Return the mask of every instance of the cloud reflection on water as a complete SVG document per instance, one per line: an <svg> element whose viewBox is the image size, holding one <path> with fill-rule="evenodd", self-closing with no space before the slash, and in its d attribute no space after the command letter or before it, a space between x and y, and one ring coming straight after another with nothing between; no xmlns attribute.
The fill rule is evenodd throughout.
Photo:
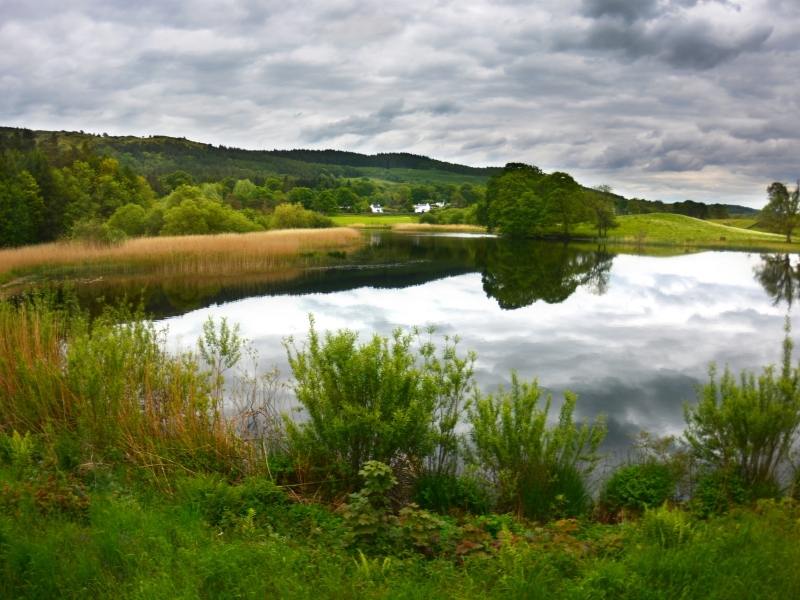
<svg viewBox="0 0 800 600"><path fill-rule="evenodd" d="M290 335L303 339L308 327L308 315L313 313L319 330L351 328L365 338L374 332L388 334L393 328L435 325L438 334L459 334L462 348L477 351L476 378L484 391L508 382L512 368L525 378L539 377L541 385L558 396L567 388L579 393L578 413L587 416L603 413L609 416L609 449L620 449L641 428L667 434L682 430L682 403L693 400L696 385L705 380L709 363L728 364L734 369L756 368L779 359L785 305L776 305L753 275L761 263L760 256L741 253L710 252L667 258L620 255L613 258L602 295L584 281L562 303L537 302L507 311L484 292L485 277L478 272L448 277L401 289L359 288L335 292L253 297L199 310L166 320L173 344L192 346L209 314L240 323L243 334L257 346L264 368L276 364L285 375L288 371L282 340Z"/></svg>

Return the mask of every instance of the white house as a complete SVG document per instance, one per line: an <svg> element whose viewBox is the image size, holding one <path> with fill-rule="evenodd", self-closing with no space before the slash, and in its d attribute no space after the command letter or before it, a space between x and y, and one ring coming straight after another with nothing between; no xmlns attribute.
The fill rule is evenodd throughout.
<svg viewBox="0 0 800 600"><path fill-rule="evenodd" d="M370 204L370 207L371 213L378 213L382 214L384 212L382 206L378 204Z"/></svg>
<svg viewBox="0 0 800 600"><path fill-rule="evenodd" d="M425 213L430 211L431 210L431 206L428 202L424 204L415 204L413 208L415 213Z"/></svg>

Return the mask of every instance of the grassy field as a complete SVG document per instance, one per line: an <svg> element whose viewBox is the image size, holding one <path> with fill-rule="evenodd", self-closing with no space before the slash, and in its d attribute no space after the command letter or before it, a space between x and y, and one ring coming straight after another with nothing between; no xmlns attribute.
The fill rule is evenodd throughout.
<svg viewBox="0 0 800 600"><path fill-rule="evenodd" d="M799 251L800 247L796 244L786 244L782 235L751 230L676 214L655 213L642 215L625 215L617 217L619 226L609 231L608 242L641 246L654 245L670 245L690 247L705 247L739 249L786 251ZM581 224L573 230L575 236L596 236L596 231L588 224Z"/></svg>
<svg viewBox="0 0 800 600"><path fill-rule="evenodd" d="M119 245L101 246L78 242L60 242L0 250L0 283L34 273L67 274L112 272L141 273L163 276L187 275L208 276L261 273L279 268L297 266L314 258L315 254L329 252L346 252L359 247L363 239L359 232L350 228L304 230L283 230L243 234L139 238L128 240Z"/></svg>
<svg viewBox="0 0 800 600"><path fill-rule="evenodd" d="M568 520L542 527L501 518L496 521L475 519L470 531L481 544L466 542L450 556L428 557L415 552L394 556L362 554L345 549L340 516L322 506L292 502L267 481L248 480L236 485L206 475L179 479L172 493L161 493L125 484L120 475L95 470L96 482L45 480L25 485L7 471L0 473L0 502L6 503L0 517L0 598L226 599L241 598L323 599L332 598L459 599L480 598L525 599L632 599L704 598L724 600L787 599L800 596L800 543L797 506L772 504L705 521L674 517L675 524L655 518L608 526ZM40 489L39 503L23 509L25 496ZM60 505L52 498L66 489L73 495Z"/></svg>
<svg viewBox="0 0 800 600"><path fill-rule="evenodd" d="M355 215L347 214L340 214L331 217L334 222L337 226L365 228L374 228L389 229L398 224L407 224L418 223L418 217L411 215L377 214L359 214Z"/></svg>

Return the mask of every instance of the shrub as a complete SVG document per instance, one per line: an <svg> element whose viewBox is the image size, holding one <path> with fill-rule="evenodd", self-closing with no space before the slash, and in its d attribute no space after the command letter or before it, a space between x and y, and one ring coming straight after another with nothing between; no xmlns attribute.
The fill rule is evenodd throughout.
<svg viewBox="0 0 800 600"><path fill-rule="evenodd" d="M402 463L417 469L434 448L443 447L453 457L453 430L459 418L463 387L442 383L443 375L452 374L460 381L468 377L455 362L459 360L455 353L447 350L439 358L430 344L424 344L417 352L413 343L418 340L417 332L407 333L396 330L390 338L374 335L370 341L360 344L355 332L345 330L320 336L314 328L312 320L307 343L299 349L290 338L286 344L289 361L295 380L294 388L298 400L308 414L308 420L302 423L287 422L288 439L297 457L306 459L320 477L339 479L340 487L350 490L360 468L370 459L393 465Z"/></svg>
<svg viewBox="0 0 800 600"><path fill-rule="evenodd" d="M589 498L584 479L593 469L599 458L597 450L605 436L606 430L604 419L599 417L594 423L574 424L573 415L577 397L568 392L561 410L558 425L548 428L547 420L552 399L548 397L543 407L539 407L540 391L537 382L527 384L519 381L513 373L510 389L478 399L469 417L472 426L473 460L477 466L485 471L497 486L500 507L528 517L544 520L556 515L565 516L581 514L588 508Z"/></svg>
<svg viewBox="0 0 800 600"><path fill-rule="evenodd" d="M107 222L108 227L124 232L127 236L134 237L144 235L147 228L147 213L143 207L137 204L129 203L115 210Z"/></svg>
<svg viewBox="0 0 800 600"><path fill-rule="evenodd" d="M616 470L605 484L601 496L601 501L607 511L617 513L623 510L635 512L641 512L648 508L652 508L663 504L674 495L676 484L674 473L669 465L656 462L645 462L645 463L622 466Z"/></svg>
<svg viewBox="0 0 800 600"><path fill-rule="evenodd" d="M363 486L360 491L350 494L348 503L344 504L340 510L342 514L350 543L363 543L376 544L380 542L385 543L391 527L396 523L390 512L389 490L396 485L397 481L392 472L391 467L378 461L367 461L358 473L363 479Z"/></svg>
<svg viewBox="0 0 800 600"><path fill-rule="evenodd" d="M70 239L87 243L99 246L106 246L119 244L125 240L126 236L124 232L98 220L85 219L75 222L70 231Z"/></svg>
<svg viewBox="0 0 800 600"><path fill-rule="evenodd" d="M776 373L774 367L767 367L759 377L747 372L741 373L738 383L727 368L718 383L714 366L710 370L710 381L702 387L698 405L685 407L686 430L685 435L696 457L713 470L738 473L745 486L753 490L768 490L774 487L777 468L786 461L796 439L800 421L800 370L791 367L792 342L789 337L789 326L787 321L783 353L783 363L780 373Z"/></svg>
<svg viewBox="0 0 800 600"><path fill-rule="evenodd" d="M414 495L415 501L423 508L435 511L444 514L454 510L462 511L473 514L484 514L490 511L492 504L491 496L484 482L474 477L463 475L425 473L417 480Z"/></svg>
<svg viewBox="0 0 800 600"><path fill-rule="evenodd" d="M316 228L333 227L333 222L330 218L311 210L304 209L301 204L292 204L284 203L277 206L272 214L270 221L270 229L277 229L306 228Z"/></svg>
<svg viewBox="0 0 800 600"><path fill-rule="evenodd" d="M229 527L237 524L243 519L253 520L265 518L274 507L286 505L288 501L286 494L272 482L262 477L249 477L237 485L232 485L217 475L203 475L182 479L177 482L178 495L204 518L210 524L214 526Z"/></svg>
<svg viewBox="0 0 800 600"><path fill-rule="evenodd" d="M694 512L700 516L705 517L722 514L738 505L742 505L750 501L752 497L751 491L739 472L728 470L718 469L705 472L700 475L694 487L690 504Z"/></svg>

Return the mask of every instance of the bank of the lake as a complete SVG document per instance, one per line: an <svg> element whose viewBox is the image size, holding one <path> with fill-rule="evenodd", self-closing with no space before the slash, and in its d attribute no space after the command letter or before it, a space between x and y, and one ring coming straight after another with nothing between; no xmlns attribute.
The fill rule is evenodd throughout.
<svg viewBox="0 0 800 600"><path fill-rule="evenodd" d="M362 235L352 228L332 228L328 229L291 229L239 234L146 237L129 239L117 244L97 244L80 241L67 241L0 250L0 284L27 283L33 280L98 277L141 276L153 278L192 277L198 278L243 277L325 264L326 257L355 250L363 244Z"/></svg>
<svg viewBox="0 0 800 600"><path fill-rule="evenodd" d="M294 426L326 435L298 436L269 403L271 380L247 379L238 412L222 411L220 389L241 345L220 321L205 328L198 352L170 354L157 328L134 313L116 307L98 320L45 296L18 303L0 302L0 597L15 598L357 598L793 598L800 593L800 524L797 484L767 490L750 485L736 473L720 470L714 458L652 438L610 475L590 503L586 486L596 445L587 443L585 427L562 409L557 425L548 421L544 403L530 404L535 386L478 398L476 413L451 398L466 398L469 358L459 351L421 349L416 363L402 337L357 345L348 334L297 340L295 375L308 403L314 395L342 408L333 412L321 404L311 421L296 420ZM472 426L496 428L487 439L477 433L462 441L480 451L500 445L498 454L469 453L438 435L454 431L449 412L440 413L424 400L433 388L437 406L468 413ZM752 407L764 402L776 410L774 397L739 403L738 417L759 422L767 436L798 428L784 419L765 421ZM365 461L356 478L345 477L348 466L337 457L351 446L395 457L385 464ZM460 473L435 471L436 461L413 461L446 444L451 459L461 455L477 470ZM780 384L790 394L792 411L800 410L797 371ZM519 461L519 470L497 469L493 461ZM421 434L436 436L437 445L410 443ZM541 444L541 453L516 452L517 445ZM525 497L518 510L510 510L518 493ZM597 420L591 429L602 436L604 425ZM527 485L508 487L509 476Z"/></svg>
<svg viewBox="0 0 800 600"><path fill-rule="evenodd" d="M614 248L618 252L646 252L648 248L671 247L686 249L710 249L775 252L800 252L800 243L785 243L785 236L751 228L753 219L720 221L699 219L683 215L667 213L616 216L617 226L609 230L606 236L598 237L596 229L592 223L579 223L572 227L567 238L575 242L586 241L599 242ZM420 223L417 215L339 215L333 217L334 223L364 229L390 229L397 232L442 232L487 233L486 228L478 225L462 224L438 224ZM559 227L543 234L545 239L562 240L566 237Z"/></svg>

